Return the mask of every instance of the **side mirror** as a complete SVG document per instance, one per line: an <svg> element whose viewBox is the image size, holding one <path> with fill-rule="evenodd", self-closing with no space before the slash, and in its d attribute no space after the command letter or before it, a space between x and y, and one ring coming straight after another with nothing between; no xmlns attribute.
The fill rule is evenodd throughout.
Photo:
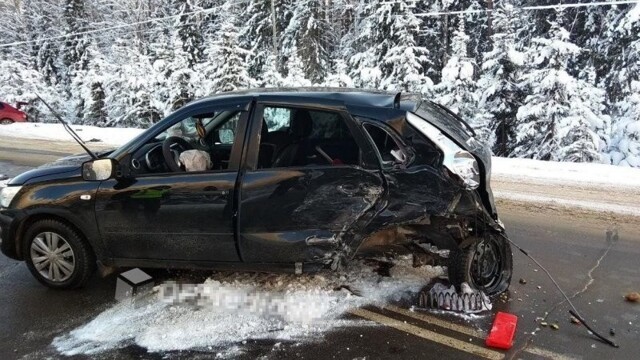
<svg viewBox="0 0 640 360"><path fill-rule="evenodd" d="M83 163L82 168L82 176L84 180L89 181L101 181L106 180L114 176L115 169L117 168L117 163L115 160L106 158L107 159L99 159L93 160Z"/></svg>

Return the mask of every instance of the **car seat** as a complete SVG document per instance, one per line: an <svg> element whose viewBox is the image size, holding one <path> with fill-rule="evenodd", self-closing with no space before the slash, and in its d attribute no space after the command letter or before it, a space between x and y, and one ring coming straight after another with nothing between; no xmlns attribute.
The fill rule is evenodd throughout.
<svg viewBox="0 0 640 360"><path fill-rule="evenodd" d="M297 110L292 119L289 130L289 135L291 139L291 142L280 150L274 162L273 167L286 167L306 164L305 154L308 147L308 140L312 130L312 120L308 110Z"/></svg>

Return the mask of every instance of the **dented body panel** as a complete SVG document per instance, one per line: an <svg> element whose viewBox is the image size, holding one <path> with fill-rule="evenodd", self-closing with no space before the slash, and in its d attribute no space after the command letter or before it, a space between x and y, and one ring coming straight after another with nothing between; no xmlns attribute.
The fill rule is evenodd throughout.
<svg viewBox="0 0 640 360"><path fill-rule="evenodd" d="M242 259L246 262L327 262L341 241L342 233L351 229L361 215L367 213L371 206L377 202L383 190L383 185L379 171L369 171L353 167L327 167L323 168L305 169L277 169L247 172L243 177L241 193L239 220L239 246Z"/></svg>

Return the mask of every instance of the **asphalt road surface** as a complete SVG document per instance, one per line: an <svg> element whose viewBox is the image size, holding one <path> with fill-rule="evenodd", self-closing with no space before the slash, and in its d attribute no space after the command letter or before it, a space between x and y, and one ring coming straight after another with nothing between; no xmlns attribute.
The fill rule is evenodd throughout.
<svg viewBox="0 0 640 360"><path fill-rule="evenodd" d="M623 295L630 291L640 291L640 220L609 215L499 202L499 211L512 239L546 266L592 326L619 344L619 348L612 348L589 335L583 326L571 324L568 312L569 306L540 269L521 253L514 249L514 274L507 300L495 302L491 313L470 322L448 314L407 310L413 303L406 302L383 308L369 307L353 311L348 317L359 317L375 322L380 326L342 328L328 333L323 340L306 344L284 342L274 350L274 341L248 341L245 352L237 354L238 358L369 359L413 359L436 358L459 359L489 358L526 359L550 358L557 359L636 359L640 351L640 304L624 302ZM31 359L63 357L51 346L52 339L84 324L114 304L115 276L93 280L87 288L75 291L54 291L41 286L31 275L24 264L0 255L0 359L26 358ZM507 352L488 349L483 343L496 311L505 311L519 316L515 345ZM0 174L13 175L59 156L61 152L5 150L0 143ZM156 354L135 345L97 355L98 358L212 358L212 353L187 351ZM539 317L546 317L546 323L560 325L558 330L540 325Z"/></svg>

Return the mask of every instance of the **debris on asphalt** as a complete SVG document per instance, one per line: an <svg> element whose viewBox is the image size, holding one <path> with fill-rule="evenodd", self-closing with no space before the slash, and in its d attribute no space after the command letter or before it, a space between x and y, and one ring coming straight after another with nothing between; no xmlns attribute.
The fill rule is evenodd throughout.
<svg viewBox="0 0 640 360"><path fill-rule="evenodd" d="M614 328L611 328L609 332L609 333L611 336L615 336L616 333Z"/></svg>
<svg viewBox="0 0 640 360"><path fill-rule="evenodd" d="M492 306L491 302L487 295L480 291L472 289L467 283L462 283L458 293L453 285L448 286L440 282L435 282L431 288L427 290L426 289L421 292L419 298L419 307L424 308L434 309L466 313L476 313L491 310Z"/></svg>
<svg viewBox="0 0 640 360"><path fill-rule="evenodd" d="M512 347L517 325L517 316L508 313L498 312L495 318L491 329L486 341L486 346L508 350Z"/></svg>
<svg viewBox="0 0 640 360"><path fill-rule="evenodd" d="M528 282L523 278L520 278L519 283L524 285L525 284Z"/></svg>
<svg viewBox="0 0 640 360"><path fill-rule="evenodd" d="M554 330L558 330L560 328L559 325L554 323L555 324L551 324L550 327Z"/></svg>
<svg viewBox="0 0 640 360"><path fill-rule="evenodd" d="M544 327L548 326L548 323L546 322L541 322L540 325Z"/></svg>
<svg viewBox="0 0 640 360"><path fill-rule="evenodd" d="M580 325L581 324L580 320L573 316L570 316L570 319L571 323L578 325Z"/></svg>
<svg viewBox="0 0 640 360"><path fill-rule="evenodd" d="M629 302L640 302L640 293L636 292L631 292L625 295L625 300Z"/></svg>

